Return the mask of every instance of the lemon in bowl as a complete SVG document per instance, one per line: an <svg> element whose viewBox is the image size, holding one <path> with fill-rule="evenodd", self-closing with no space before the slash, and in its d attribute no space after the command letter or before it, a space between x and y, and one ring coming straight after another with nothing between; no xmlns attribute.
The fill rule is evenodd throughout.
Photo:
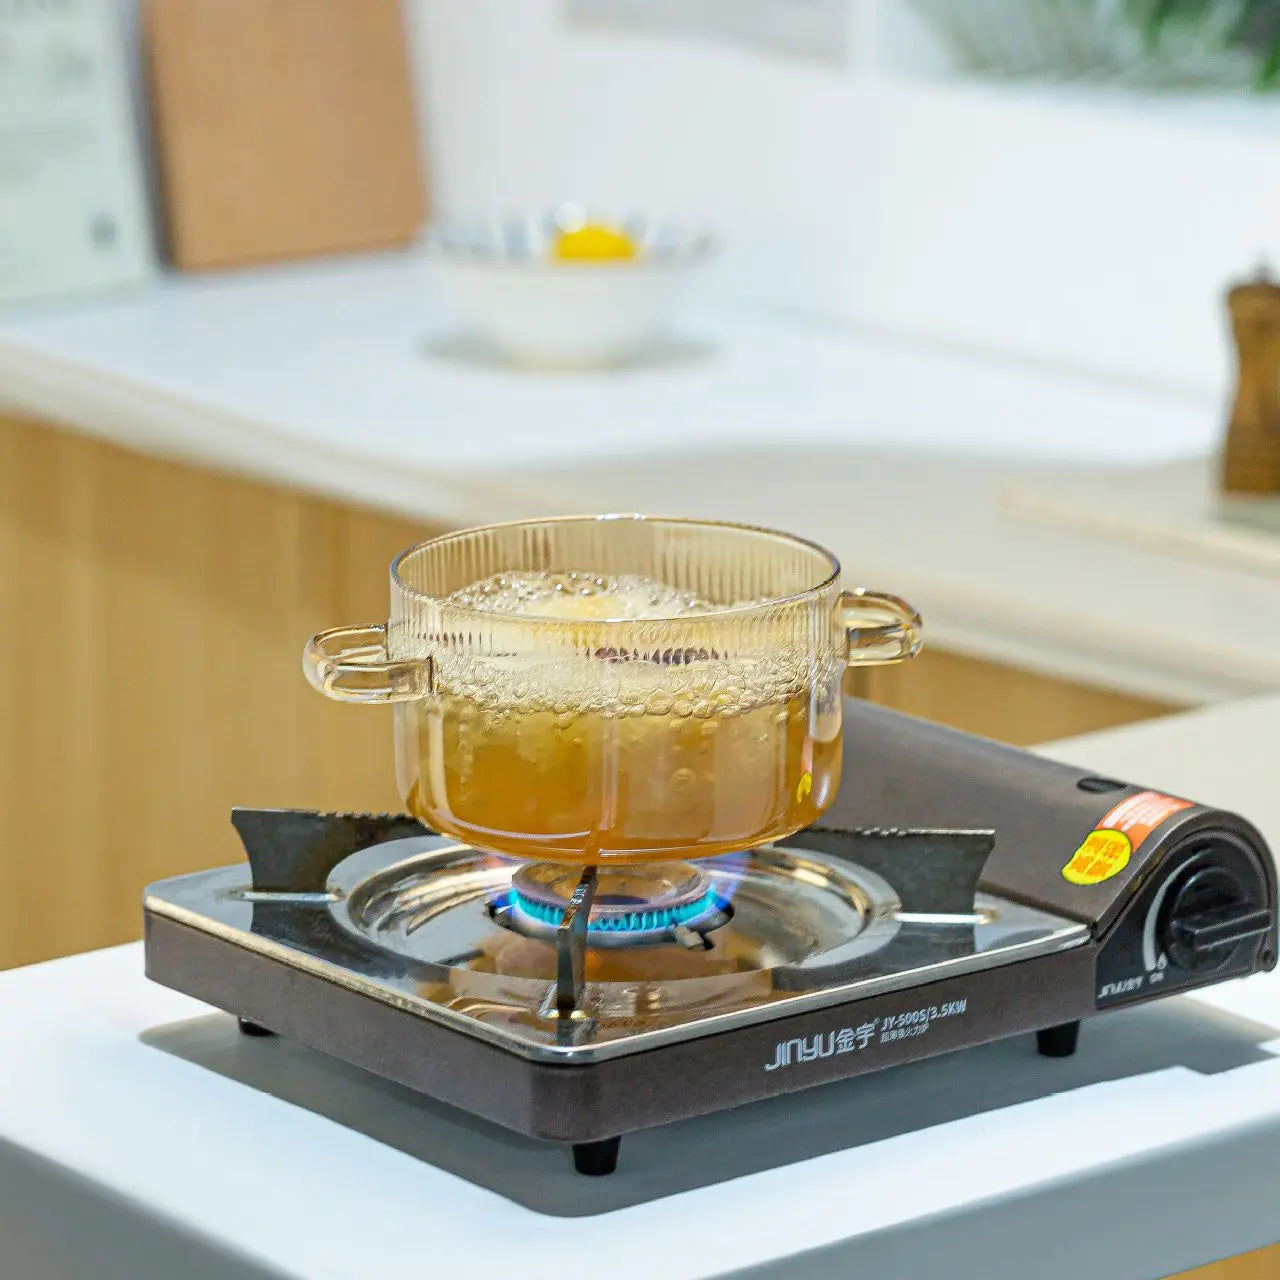
<svg viewBox="0 0 1280 1280"><path fill-rule="evenodd" d="M551 243L552 259L559 262L635 262L640 255L636 240L624 230L601 222L584 222L578 226L560 229Z"/></svg>

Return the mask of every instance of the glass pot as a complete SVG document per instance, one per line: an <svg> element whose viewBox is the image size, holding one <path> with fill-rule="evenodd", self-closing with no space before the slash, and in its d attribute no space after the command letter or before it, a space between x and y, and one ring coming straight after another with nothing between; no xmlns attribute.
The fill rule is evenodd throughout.
<svg viewBox="0 0 1280 1280"><path fill-rule="evenodd" d="M312 686L336 700L394 704L397 780L408 809L433 828L485 850L528 859L579 864L661 862L747 849L791 834L813 823L834 800L841 772L842 679L846 666L898 662L918 652L921 626L917 612L897 597L861 589L841 590L839 562L828 550L790 535L749 526L641 516L585 516L500 524L452 533L404 550L391 565L391 608L387 624L335 628L311 638L303 665ZM672 617L593 617L590 596L593 578L640 575L714 603L715 609ZM517 570L558 574L572 618L489 611L447 598L480 581Z"/></svg>

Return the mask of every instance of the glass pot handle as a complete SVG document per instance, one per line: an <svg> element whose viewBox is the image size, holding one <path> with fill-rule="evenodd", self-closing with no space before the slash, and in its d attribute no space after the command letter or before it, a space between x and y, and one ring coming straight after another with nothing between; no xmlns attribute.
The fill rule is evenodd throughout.
<svg viewBox="0 0 1280 1280"><path fill-rule="evenodd" d="M909 604L897 596L864 588L840 593L836 609L837 619L846 636L845 662L850 666L885 664L908 660L919 651L922 643L922 622L919 613Z"/></svg>
<svg viewBox="0 0 1280 1280"><path fill-rule="evenodd" d="M386 648L386 623L366 626L332 628L313 636L306 646L303 656L304 673L312 686L332 699L346 702L377 703L413 701L428 696L433 688L433 665L430 658L391 659Z"/></svg>

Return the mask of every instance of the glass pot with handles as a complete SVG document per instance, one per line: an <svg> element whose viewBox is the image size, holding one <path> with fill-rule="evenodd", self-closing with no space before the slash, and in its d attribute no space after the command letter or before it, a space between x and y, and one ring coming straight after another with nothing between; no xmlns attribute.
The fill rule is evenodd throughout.
<svg viewBox="0 0 1280 1280"><path fill-rule="evenodd" d="M641 516L582 516L492 525L449 534L408 548L391 565L391 605L388 623L326 630L306 645L303 667L312 686L336 700L394 704L397 782L408 809L431 827L479 848L520 858L577 864L663 862L746 849L789 835L813 823L834 801L842 767L842 676L850 665L894 663L912 657L920 648L920 615L898 597L863 589L841 590L839 561L818 545L780 532L743 525Z"/></svg>

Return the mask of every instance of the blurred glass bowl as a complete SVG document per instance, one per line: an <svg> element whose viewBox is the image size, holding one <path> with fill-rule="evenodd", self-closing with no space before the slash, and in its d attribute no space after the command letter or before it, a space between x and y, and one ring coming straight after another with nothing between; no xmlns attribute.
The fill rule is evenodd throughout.
<svg viewBox="0 0 1280 1280"><path fill-rule="evenodd" d="M546 215L441 221L430 229L427 249L441 288L466 335L512 363L538 367L583 368L628 363L659 345L669 331L697 268L706 264L718 245L715 236L705 229L641 216L612 217L567 204ZM556 250L564 233L597 226L619 232L634 251L631 256L612 258L560 258Z"/></svg>

